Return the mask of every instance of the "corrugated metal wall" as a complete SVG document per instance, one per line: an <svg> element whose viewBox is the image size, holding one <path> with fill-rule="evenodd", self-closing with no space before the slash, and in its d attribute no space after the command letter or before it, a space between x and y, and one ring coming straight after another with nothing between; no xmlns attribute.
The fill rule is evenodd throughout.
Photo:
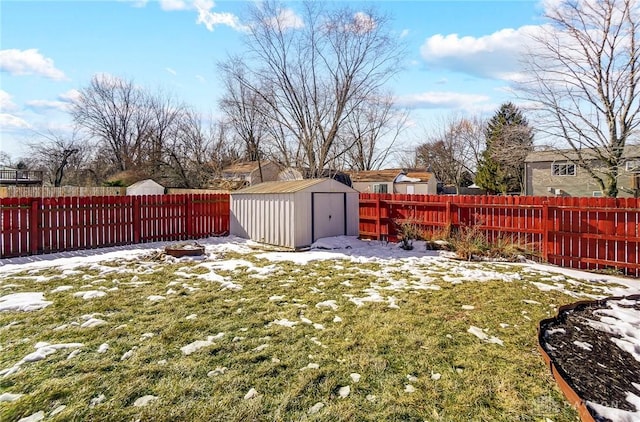
<svg viewBox="0 0 640 422"><path fill-rule="evenodd" d="M231 196L231 206L232 212L230 230L231 234L269 244L292 248L296 247L294 235L295 222L294 217L295 202L293 194L263 194L239 195Z"/></svg>
<svg viewBox="0 0 640 422"><path fill-rule="evenodd" d="M345 233L344 224L334 230L320 230L316 227L316 232L333 236L345 234L355 236L359 234L359 201L358 192L332 180L317 184L296 192L270 193L248 193L236 192L231 194L231 211L230 234L265 243L293 249L297 249L310 246L314 242L313 233L314 218L312 193L333 194L340 197L340 206L333 206L329 212L342 214L346 211L344 218L347 227ZM323 224L321 216L317 216L318 224ZM346 207L343 200L346 194ZM323 203L318 205L322 207Z"/></svg>

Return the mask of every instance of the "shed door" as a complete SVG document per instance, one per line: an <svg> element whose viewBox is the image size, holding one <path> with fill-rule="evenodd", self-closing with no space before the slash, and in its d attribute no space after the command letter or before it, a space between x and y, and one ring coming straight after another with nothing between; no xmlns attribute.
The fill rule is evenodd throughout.
<svg viewBox="0 0 640 422"><path fill-rule="evenodd" d="M333 236L346 235L346 218L345 214L346 206L346 195L343 193L312 193L313 201L312 230L312 242L320 238Z"/></svg>

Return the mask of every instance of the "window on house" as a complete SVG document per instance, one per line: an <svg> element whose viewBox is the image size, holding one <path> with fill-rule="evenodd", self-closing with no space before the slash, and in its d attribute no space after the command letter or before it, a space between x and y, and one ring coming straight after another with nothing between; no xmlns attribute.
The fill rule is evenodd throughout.
<svg viewBox="0 0 640 422"><path fill-rule="evenodd" d="M576 176L576 165L572 163L552 163L552 176Z"/></svg>
<svg viewBox="0 0 640 422"><path fill-rule="evenodd" d="M374 184L373 187L373 192L376 193L388 193L386 184Z"/></svg>
<svg viewBox="0 0 640 422"><path fill-rule="evenodd" d="M625 167L626 171L629 172L636 173L640 172L640 160L630 160L626 162Z"/></svg>

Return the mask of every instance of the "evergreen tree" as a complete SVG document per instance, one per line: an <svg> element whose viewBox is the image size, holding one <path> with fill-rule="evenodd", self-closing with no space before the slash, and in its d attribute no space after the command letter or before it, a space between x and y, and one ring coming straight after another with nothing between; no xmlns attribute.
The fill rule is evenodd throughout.
<svg viewBox="0 0 640 422"><path fill-rule="evenodd" d="M532 130L523 114L514 104L509 102L501 105L500 109L495 114L488 122L485 135L486 147L479 164L476 179L476 184L490 192L497 193L524 192L524 161L527 155L533 148L533 135Z"/></svg>

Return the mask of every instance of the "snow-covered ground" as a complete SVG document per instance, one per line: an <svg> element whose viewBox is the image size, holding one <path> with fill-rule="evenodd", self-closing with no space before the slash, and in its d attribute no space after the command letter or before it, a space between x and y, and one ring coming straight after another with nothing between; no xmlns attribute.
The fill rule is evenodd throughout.
<svg viewBox="0 0 640 422"><path fill-rule="evenodd" d="M242 268L256 278L263 278L278 270L280 262L288 262L303 265L313 261L331 260L335 269L340 270L345 262L382 264L374 274L380 281L372 283L358 295L349 295L349 301L360 307L372 302L386 303L389 308L399 308L394 292L413 290L439 290L435 279L454 284L495 280L509 282L526 279L528 275L537 275L529 284L542 291L556 290L573 297L602 298L608 296L620 296L640 293L640 281L531 263L516 264L502 263L482 264L454 260L445 252L427 251L422 242L415 242L413 251L406 251L393 244L374 241L361 241L354 237L340 237L319 239L308 252L277 251L248 240L232 237L200 239L206 253L204 257L185 258L181 260L195 260L199 266L208 269L206 273L176 272L183 280L191 281L180 286L186 289L198 289L196 281L218 283L221 289L239 291L243 289L242 285L217 273L217 270L233 270ZM155 265L162 265L161 261L155 262L141 261L137 267L120 268L107 263L124 259L136 263L143 256L159 251L171 242L158 242L146 244L15 258L0 260L0 311L36 312L52 303L49 294L69 290L74 296L91 301L109 294L109 289L83 288L79 290L73 286L58 286L55 290L47 291L47 278L34 272L55 267L64 274L77 274L80 267L88 268L101 274L117 272L127 276L125 283L135 284L139 282L137 275L152 272ZM640 318L636 315L626 315L619 309L614 309L599 322L608 333L623 333L622 339L613 342L640 361ZM0 368L0 376L7 376L18 371L26 363L42 359L51 354L67 350L70 358L82 348L82 343L64 344L37 343L34 352L7 368ZM208 346L226 334L218 333L185 345L181 350L186 356ZM268 261L272 265L260 266L243 259L221 259L219 255L225 252L247 253ZM3 280L12 275L12 283L19 282L18 272L32 286L42 284L42 289L35 291L10 293L17 284L10 285ZM470 326L467 332L485 342L503 346L503 341L497 337L488 335L483 328ZM326 328L302 316L299 322L276 318L271 324L292 328L299 324L310 324L320 331ZM106 322L97 315L85 315L82 321L73 323L82 327L96 326ZM172 295L178 282L170 282L166 292L147 297L149 302L165 300ZM630 392L631 403L635 405L639 412L630 415L640 420L640 405L636 400L640 391L640 384L634 384L636 393ZM317 302L316 307L339 311L336 300L329 299ZM587 285L595 294L576 293L576 289ZM17 395L0 396L0 402L19 399ZM398 271L408 271L413 277L397 278ZM473 311L473 305L462 305L462 310ZM283 300L283 296L271 296L269 300L276 301ZM125 359L135 353L133 349L121 357ZM532 300L524 302L533 306L541 304ZM332 322L340 323L341 319L337 314ZM181 262L177 258L165 257L172 262ZM108 344L103 344L101 354L108 349ZM361 273L366 274L373 270L362 268ZM186 318L194 319L198 316L193 314ZM441 374L433 374L437 379ZM350 393L344 390L345 397Z"/></svg>

